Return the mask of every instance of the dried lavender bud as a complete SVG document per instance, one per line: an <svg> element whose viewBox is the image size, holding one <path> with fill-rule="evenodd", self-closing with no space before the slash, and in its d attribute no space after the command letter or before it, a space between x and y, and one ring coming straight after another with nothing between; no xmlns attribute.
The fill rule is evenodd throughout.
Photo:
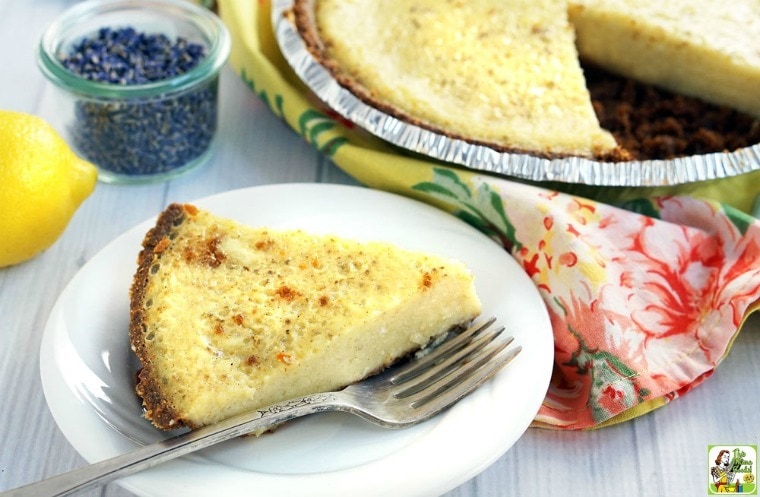
<svg viewBox="0 0 760 497"><path fill-rule="evenodd" d="M132 100L122 103L79 102L76 107L76 123L70 132L75 144L83 155L101 168L118 174L133 175L149 175L167 173L186 164L201 155L209 148L216 129L217 107L217 81L213 80L200 89L172 98L160 100Z"/></svg>
<svg viewBox="0 0 760 497"><path fill-rule="evenodd" d="M197 65L205 56L205 49L202 45L191 43L180 37L173 42L163 34L146 34L129 27L114 29L106 27L100 29L95 37L83 39L73 47L71 53L60 58L61 63L70 71L89 80L100 82L126 85L143 84L171 78L185 73Z"/></svg>
<svg viewBox="0 0 760 497"><path fill-rule="evenodd" d="M218 79L214 79L200 87L175 95L123 100L78 100L75 105L75 121L70 132L75 145L84 156L104 170L123 175L150 175L166 173L185 165L202 155L209 147L216 131ZM115 29L106 27L99 30L93 37L84 39L72 47L71 52L60 59L62 64L73 73L92 81L127 86L157 82L184 74L196 66L205 56L205 47L180 38L173 41L164 35L141 33L130 27Z"/></svg>

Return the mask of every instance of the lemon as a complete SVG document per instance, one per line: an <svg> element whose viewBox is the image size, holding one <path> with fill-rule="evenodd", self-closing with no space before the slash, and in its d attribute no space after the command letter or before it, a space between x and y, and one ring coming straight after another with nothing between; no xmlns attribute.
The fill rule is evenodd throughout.
<svg viewBox="0 0 760 497"><path fill-rule="evenodd" d="M97 179L97 170L92 164L77 157L60 135L43 119L29 114L0 110L0 268L15 264L30 259L53 244L63 232L77 208L94 190Z"/></svg>

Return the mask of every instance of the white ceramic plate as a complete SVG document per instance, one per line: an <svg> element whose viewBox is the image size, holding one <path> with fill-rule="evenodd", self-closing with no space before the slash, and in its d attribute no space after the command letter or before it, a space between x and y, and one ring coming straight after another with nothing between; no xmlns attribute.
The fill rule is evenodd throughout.
<svg viewBox="0 0 760 497"><path fill-rule="evenodd" d="M138 495L156 497L221 495L398 496L440 495L475 476L508 450L530 425L544 397L552 370L553 338L547 311L534 285L509 255L487 237L446 212L407 198L358 187L317 184L287 184L241 189L194 201L198 206L248 224L326 232L362 240L379 240L459 258L472 269L485 314L498 316L524 351L491 381L446 412L422 424L403 430L384 430L345 413L328 413L296 420L263 437L237 439L123 479L120 484ZM52 311L43 336L41 348L41 376L46 399L57 424L74 448L90 463L167 436L142 419L140 405L132 388L138 364L131 353L128 338L128 293L142 239L155 220L150 219L114 240L83 267L63 292Z"/></svg>

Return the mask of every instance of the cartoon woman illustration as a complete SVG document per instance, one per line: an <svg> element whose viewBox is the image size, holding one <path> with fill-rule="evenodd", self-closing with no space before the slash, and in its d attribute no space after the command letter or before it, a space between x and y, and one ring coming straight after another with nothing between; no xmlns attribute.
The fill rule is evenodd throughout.
<svg viewBox="0 0 760 497"><path fill-rule="evenodd" d="M729 470L731 466L730 463L730 455L729 451L724 449L720 451L715 461L716 466L711 467L711 474L718 493L726 493L728 490L728 485L733 482L735 476L735 472Z"/></svg>

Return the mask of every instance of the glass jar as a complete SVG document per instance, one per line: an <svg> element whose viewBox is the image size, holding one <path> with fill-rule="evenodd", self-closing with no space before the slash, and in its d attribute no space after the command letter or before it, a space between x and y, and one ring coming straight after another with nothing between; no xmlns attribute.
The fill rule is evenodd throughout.
<svg viewBox="0 0 760 497"><path fill-rule="evenodd" d="M230 37L222 21L209 10L185 0L89 0L76 5L63 13L44 33L39 44L38 63L44 75L56 86L57 114L50 119L77 154L98 166L100 180L115 183L138 183L165 180L195 168L205 162L211 154L217 127L219 71L226 62L230 49ZM162 34L173 40L180 38L205 47L205 56L186 73L151 82L129 85L89 80L66 68L62 61L82 40L93 37L102 28L119 29L132 27L136 32L154 35Z"/></svg>

